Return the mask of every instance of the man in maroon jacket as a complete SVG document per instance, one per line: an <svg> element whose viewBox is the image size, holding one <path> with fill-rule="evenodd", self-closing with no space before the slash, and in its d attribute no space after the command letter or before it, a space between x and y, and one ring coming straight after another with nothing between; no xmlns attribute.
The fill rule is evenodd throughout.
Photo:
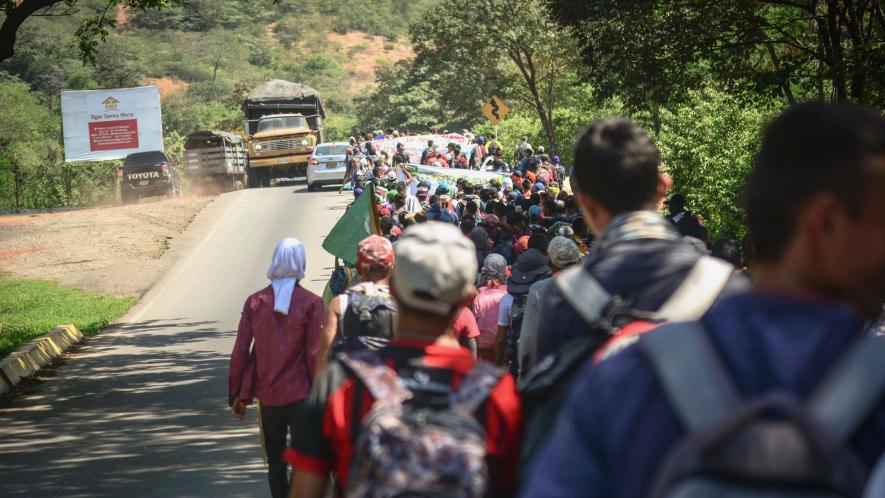
<svg viewBox="0 0 885 498"><path fill-rule="evenodd" d="M303 276L306 263L304 247L297 239L287 238L280 242L275 251L267 276L272 284L251 296L245 302L229 367L229 401L233 415L243 421L246 407L255 396L260 402L260 416L267 459L270 488L274 498L285 497L289 484L286 466L282 459L287 433L294 439L294 424L299 408L310 392L319 349L324 311L322 299L298 285Z"/></svg>

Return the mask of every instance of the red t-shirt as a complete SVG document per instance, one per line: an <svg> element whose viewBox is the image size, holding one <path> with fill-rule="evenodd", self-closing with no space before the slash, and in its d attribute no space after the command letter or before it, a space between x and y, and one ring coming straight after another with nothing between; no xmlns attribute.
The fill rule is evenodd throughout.
<svg viewBox="0 0 885 498"><path fill-rule="evenodd" d="M453 325L453 329L455 333L455 337L460 341L471 338L475 338L480 336L480 330L476 319L471 309L464 307L460 312Z"/></svg>
<svg viewBox="0 0 885 498"><path fill-rule="evenodd" d="M342 491L346 489L355 444L359 435L361 419L371 410L373 400L369 392L348 368L333 358L315 384L310 397L303 407L297 427L292 449L287 452L287 460L298 470L320 475L332 472ZM433 389L421 390L421 385L435 386L448 385L455 389L477 361L466 349L412 340L396 339L377 353L385 364L394 369L401 378L423 378L423 382L409 383L414 396L409 402L436 408L440 404L447 406L448 394ZM523 425L520 402L513 377L506 372L475 415L486 431L488 467L492 494L507 494L516 491L516 474L522 437Z"/></svg>

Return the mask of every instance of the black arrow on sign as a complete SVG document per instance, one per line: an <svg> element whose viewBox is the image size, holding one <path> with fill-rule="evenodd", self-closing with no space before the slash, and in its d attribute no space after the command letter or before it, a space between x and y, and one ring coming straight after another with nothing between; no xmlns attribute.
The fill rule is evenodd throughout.
<svg viewBox="0 0 885 498"><path fill-rule="evenodd" d="M497 102L496 99L492 98L489 102L489 103L491 107L491 112L493 116L494 116L496 120L500 120L501 118L499 114L499 107Z"/></svg>

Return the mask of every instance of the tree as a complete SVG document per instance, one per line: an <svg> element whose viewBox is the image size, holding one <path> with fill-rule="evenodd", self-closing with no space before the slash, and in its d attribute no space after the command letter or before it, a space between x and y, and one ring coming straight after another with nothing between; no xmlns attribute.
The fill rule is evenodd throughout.
<svg viewBox="0 0 885 498"><path fill-rule="evenodd" d="M667 170L674 180L675 189L687 196L691 209L700 213L713 239L724 236L738 239L744 235L742 203L743 187L758 149L761 137L759 131L767 121L777 114L777 106L748 106L743 98L730 95L710 87L692 90L685 95L685 102L663 109L662 116L665 124L658 139L658 145Z"/></svg>
<svg viewBox="0 0 885 498"><path fill-rule="evenodd" d="M57 141L47 137L57 136L57 129L54 120L47 110L42 107L26 85L17 78L6 76L0 73L0 107L4 112L4 119L0 120L0 172L11 172L11 185L6 181L0 182L0 188L3 192L5 199L0 199L0 204L19 210L23 203L23 197L27 192L25 188L29 172L51 166L46 164L46 154L52 149L58 149Z"/></svg>
<svg viewBox="0 0 885 498"><path fill-rule="evenodd" d="M69 16L80 12L82 2L78 0L0 0L0 9L6 15L0 27L0 63L14 55L16 39L19 29L28 18L35 16ZM115 6L124 5L133 10L161 9L170 7L181 2L181 0L107 0L104 8L99 14L84 19L75 35L75 39L84 60L94 61L100 41L104 41L116 25Z"/></svg>
<svg viewBox="0 0 885 498"><path fill-rule="evenodd" d="M64 88L71 88L67 84L75 74L84 70L76 60L73 49L44 27L32 24L22 29L19 35L19 49L13 57L4 61L0 67L30 85L33 90L38 91L47 107L51 111L60 91ZM79 84L85 84L85 81L73 82Z"/></svg>
<svg viewBox="0 0 885 498"><path fill-rule="evenodd" d="M129 46L124 39L114 37L101 46L95 59L94 78L104 88L121 88L137 86L142 78L143 72L138 56Z"/></svg>
<svg viewBox="0 0 885 498"><path fill-rule="evenodd" d="M206 61L212 69L212 81L216 81L219 68L228 67L239 64L247 55L244 49L243 44L244 36L221 28L215 28L205 33L200 42L203 52Z"/></svg>
<svg viewBox="0 0 885 498"><path fill-rule="evenodd" d="M885 18L881 2L866 0L761 0L741 2L723 2L711 0L602 0L591 2L574 2L567 0L549 0L560 24L571 28L582 48L587 64L593 68L593 82L606 93L620 93L631 108L655 109L663 103L673 102L707 76L732 93L743 92L750 95L777 94L789 103L808 98L828 99L880 106L885 105Z"/></svg>
<svg viewBox="0 0 885 498"><path fill-rule="evenodd" d="M472 78L471 70L493 71L499 68L497 62L506 63L502 70L504 76L514 73L521 83L517 88L516 97L534 109L540 121L550 148L557 151L557 140L552 117L562 98L562 75L572 67L576 52L569 30L554 23L543 0L444 0L440 5L428 12L412 31L418 58L445 58L445 54L457 54L464 62L475 60L479 63L466 65L464 78Z"/></svg>

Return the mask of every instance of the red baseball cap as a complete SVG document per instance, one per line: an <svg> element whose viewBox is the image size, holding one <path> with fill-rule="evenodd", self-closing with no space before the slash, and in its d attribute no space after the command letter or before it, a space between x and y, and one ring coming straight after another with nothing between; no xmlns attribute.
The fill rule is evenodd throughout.
<svg viewBox="0 0 885 498"><path fill-rule="evenodd" d="M394 253L392 243L386 238L376 235L370 235L361 241L358 245L358 268L378 264L385 267L391 267L394 261Z"/></svg>

